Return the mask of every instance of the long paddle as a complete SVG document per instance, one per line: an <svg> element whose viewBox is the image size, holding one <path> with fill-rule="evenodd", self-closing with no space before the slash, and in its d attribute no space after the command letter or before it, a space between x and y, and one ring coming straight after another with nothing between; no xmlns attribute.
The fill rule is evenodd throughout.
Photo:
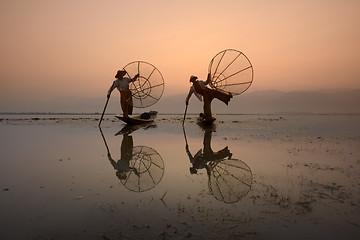
<svg viewBox="0 0 360 240"><path fill-rule="evenodd" d="M107 150L108 154L110 153L109 148L106 141L105 137L100 126L99 125L99 129L102 137L105 144L105 146Z"/></svg>
<svg viewBox="0 0 360 240"><path fill-rule="evenodd" d="M184 126L183 126L182 130L183 128L183 132L185 140L186 145L188 145L186 134Z"/></svg>
<svg viewBox="0 0 360 240"><path fill-rule="evenodd" d="M107 98L107 99L103 112L99 122L99 128L100 126L100 125L103 119L104 114L108 104L110 98Z"/></svg>
<svg viewBox="0 0 360 240"><path fill-rule="evenodd" d="M186 106L183 119L182 125L184 125L186 115L188 106L188 104L186 104Z"/></svg>

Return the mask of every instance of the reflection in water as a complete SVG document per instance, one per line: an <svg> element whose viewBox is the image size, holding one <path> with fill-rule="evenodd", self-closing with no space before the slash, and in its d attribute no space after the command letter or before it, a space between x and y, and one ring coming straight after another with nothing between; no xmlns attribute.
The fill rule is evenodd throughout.
<svg viewBox="0 0 360 240"><path fill-rule="evenodd" d="M159 153L155 150L146 146L133 146L133 138L130 134L139 128L135 129L127 125L115 135L122 135L123 137L121 144L120 160L115 161L112 157L104 135L100 127L99 128L105 144L108 154L107 153L108 159L116 171L116 175L120 181L128 190L136 192L142 192L147 191L155 187L161 180L164 174L164 163Z"/></svg>
<svg viewBox="0 0 360 240"><path fill-rule="evenodd" d="M130 175L133 171L135 175L139 176L139 174L136 168L130 166L130 162L132 158L133 150L133 138L127 134L123 134L123 139L121 145L121 158L116 163L111 156L110 152L108 152L108 158L113 167L117 170L116 174L119 179L122 180L127 179L127 175Z"/></svg>
<svg viewBox="0 0 360 240"><path fill-rule="evenodd" d="M251 187L252 183L252 174L251 170L243 161L236 159L224 159L222 160L214 161L209 163L212 174L209 177L209 188L210 192L214 195L216 199L222 201L226 203L232 203L236 202L246 195L249 191Z"/></svg>
<svg viewBox="0 0 360 240"><path fill-rule="evenodd" d="M117 133L114 135L130 134L135 131L142 128L146 130L147 129L152 128L156 128L157 126L155 122L151 122L147 123L134 125L131 125L127 124Z"/></svg>
<svg viewBox="0 0 360 240"><path fill-rule="evenodd" d="M186 136L185 129L183 128L184 135L186 144L185 148L191 164L190 171L191 174L196 174L199 169L206 169L208 180L209 191L212 193L217 200L227 203L232 203L236 202L246 195L251 188L252 182L252 174L251 170L247 165L247 164L240 160L232 158L232 154L228 148L228 146L216 152L212 151L211 144L212 133L215 129L211 127L204 127L204 132L203 149L198 150L195 155L192 155L189 148Z"/></svg>

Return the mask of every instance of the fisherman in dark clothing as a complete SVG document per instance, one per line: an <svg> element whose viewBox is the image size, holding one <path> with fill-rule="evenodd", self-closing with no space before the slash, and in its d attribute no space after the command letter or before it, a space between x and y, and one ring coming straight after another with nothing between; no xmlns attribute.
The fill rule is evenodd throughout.
<svg viewBox="0 0 360 240"><path fill-rule="evenodd" d="M192 167L190 167L190 173L192 174L196 174L198 169L203 169L205 168L207 172L207 175L210 176L211 172L209 165L209 163L218 161L223 159L228 158L230 159L232 155L228 147L226 147L216 152L213 151L211 147L212 129L205 129L205 131L203 143L203 149L201 149L193 156L189 150L188 144L185 146L187 154L192 165Z"/></svg>
<svg viewBox="0 0 360 240"><path fill-rule="evenodd" d="M209 73L206 82L199 80L198 81L196 76L191 76L189 81L193 83L186 98L186 105L188 105L190 97L194 93L197 98L201 101L204 100L204 104L203 108L204 112L203 115L199 114L206 120L209 121L213 120L211 109L211 103L214 98L216 98L228 105L228 103L232 97L231 93L228 94L224 92L206 87L206 85L208 85L210 81L210 75Z"/></svg>
<svg viewBox="0 0 360 240"><path fill-rule="evenodd" d="M133 150L133 138L127 134L123 134L123 139L121 145L121 157L118 161L114 161L111 156L110 152L108 152L108 158L110 162L116 171L116 173L117 177L121 180L126 179L129 172L133 171L136 175L140 175L139 174L136 168L130 166L130 162L132 158Z"/></svg>

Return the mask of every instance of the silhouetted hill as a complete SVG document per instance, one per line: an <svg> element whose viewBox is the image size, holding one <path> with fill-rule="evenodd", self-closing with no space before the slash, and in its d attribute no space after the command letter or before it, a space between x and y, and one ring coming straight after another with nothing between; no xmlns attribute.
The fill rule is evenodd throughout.
<svg viewBox="0 0 360 240"><path fill-rule="evenodd" d="M360 90L350 90L348 91L340 91L336 92L332 91L314 91L292 92L270 91L261 91L245 93L234 97L230 102L228 107L218 100L213 100L213 113L242 113L247 114L288 112L286 113L298 112L321 113L360 113ZM157 107L165 112L178 112L179 109L184 111L185 105L185 99L186 95L169 96L157 105ZM192 97L188 111L194 113L196 113L202 110L202 104L194 97Z"/></svg>
<svg viewBox="0 0 360 240"><path fill-rule="evenodd" d="M306 112L311 113L360 113L360 89L358 90L326 91L295 91L291 92L271 91L266 91L246 92L233 98L227 106L221 102L215 99L212 106L213 113L229 114L230 113L237 114L278 113L302 113ZM0 112L70 112L87 113L102 112L106 98L92 98L70 97L56 98L46 100L28 101L13 100L7 102L3 100L0 104ZM163 96L155 105L145 109L135 109L136 113L150 110L156 110L160 113L184 113L186 93L182 95ZM110 100L107 110L108 113L121 113L118 94L114 94ZM202 109L202 103L194 96L191 97L188 113L199 113Z"/></svg>

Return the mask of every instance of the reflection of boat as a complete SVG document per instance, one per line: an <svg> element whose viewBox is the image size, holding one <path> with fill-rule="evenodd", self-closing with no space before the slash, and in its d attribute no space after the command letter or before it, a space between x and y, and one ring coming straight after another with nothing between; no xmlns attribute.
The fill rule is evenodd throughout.
<svg viewBox="0 0 360 240"><path fill-rule="evenodd" d="M215 123L216 118L213 117L212 119L208 120L205 119L201 113L199 117L197 117L197 124L202 127L213 127L215 126L214 121Z"/></svg>
<svg viewBox="0 0 360 240"><path fill-rule="evenodd" d="M119 132L115 134L115 136L120 135L126 134L130 134L135 131L142 128L146 130L150 128L156 128L157 126L155 122L151 121L151 122L140 124L135 125L131 124L126 124Z"/></svg>
<svg viewBox="0 0 360 240"><path fill-rule="evenodd" d="M208 182L209 190L217 200L227 203L232 203L236 202L246 195L251 188L252 182L252 173L250 168L242 161L237 159L233 159L230 150L226 147L216 152L213 151L211 147L211 139L214 128L210 127L204 127L204 132L203 149L201 149L193 156L189 150L185 129L183 129L186 145L186 151L189 157L192 167L190 167L190 174L196 174L198 170L205 168L208 176Z"/></svg>
<svg viewBox="0 0 360 240"><path fill-rule="evenodd" d="M210 173L209 180L208 184L210 192L214 195L215 198L226 203L232 203L236 202L248 193L251 188L252 182L252 174L251 170L243 161L236 159L224 159L217 162L210 162Z"/></svg>
<svg viewBox="0 0 360 240"><path fill-rule="evenodd" d="M123 121L129 125L139 125L148 124L153 122L157 116L158 111L151 111L149 112L145 112L142 114L131 117L115 116L117 118Z"/></svg>
<svg viewBox="0 0 360 240"><path fill-rule="evenodd" d="M108 154L107 153L108 159L116 171L116 175L120 181L128 190L138 192L143 192L154 188L161 180L164 174L164 163L159 153L155 150L146 146L133 146L133 137L131 136L125 131L121 144L121 155L119 160L115 161L112 157L104 135L102 132L101 128L99 128L105 144Z"/></svg>

